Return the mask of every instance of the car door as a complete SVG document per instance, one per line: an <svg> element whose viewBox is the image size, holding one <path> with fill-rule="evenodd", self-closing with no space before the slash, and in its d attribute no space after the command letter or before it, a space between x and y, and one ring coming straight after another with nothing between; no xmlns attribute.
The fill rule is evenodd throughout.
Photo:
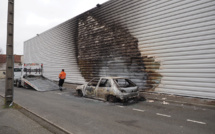
<svg viewBox="0 0 215 134"><path fill-rule="evenodd" d="M103 78L100 80L100 82L96 91L96 97L100 98L101 99L105 100L107 94L110 94L111 88L111 84L109 79Z"/></svg>
<svg viewBox="0 0 215 134"><path fill-rule="evenodd" d="M95 78L93 79L87 84L85 89L86 93L86 96L89 97L95 97L95 90L99 80L98 78Z"/></svg>

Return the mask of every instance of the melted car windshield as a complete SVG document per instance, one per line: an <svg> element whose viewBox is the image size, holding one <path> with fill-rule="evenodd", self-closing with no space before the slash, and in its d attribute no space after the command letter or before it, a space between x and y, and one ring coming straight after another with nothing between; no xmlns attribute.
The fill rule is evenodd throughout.
<svg viewBox="0 0 215 134"><path fill-rule="evenodd" d="M131 80L127 79L121 79L123 78L119 79L121 78L117 79L114 79L115 83L118 83L116 84L120 87L126 88L124 87L135 87L136 86Z"/></svg>

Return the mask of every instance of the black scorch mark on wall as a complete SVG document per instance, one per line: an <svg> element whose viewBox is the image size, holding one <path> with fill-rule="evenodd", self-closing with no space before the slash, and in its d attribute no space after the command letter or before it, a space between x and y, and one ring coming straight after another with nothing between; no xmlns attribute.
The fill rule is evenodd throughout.
<svg viewBox="0 0 215 134"><path fill-rule="evenodd" d="M154 89L160 82L161 75L155 72L155 70L159 69L160 63L155 62L153 58L149 58L146 56L142 57L138 47L138 40L129 33L129 31L118 24L111 25L107 25L89 14L84 14L79 18L78 23L77 35L76 44L77 59L79 67L83 77L88 81L93 78L97 77L106 76L114 76L130 78L134 82L142 89L147 90Z"/></svg>

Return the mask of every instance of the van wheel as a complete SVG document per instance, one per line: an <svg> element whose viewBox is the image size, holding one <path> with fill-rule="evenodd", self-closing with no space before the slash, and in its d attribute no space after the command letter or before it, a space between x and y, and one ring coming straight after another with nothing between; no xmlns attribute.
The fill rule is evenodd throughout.
<svg viewBox="0 0 215 134"><path fill-rule="evenodd" d="M81 97L83 96L83 94L81 90L78 90L76 91L78 96Z"/></svg>
<svg viewBox="0 0 215 134"><path fill-rule="evenodd" d="M116 102L116 97L112 95L109 95L107 99L107 101L112 102L112 103Z"/></svg>
<svg viewBox="0 0 215 134"><path fill-rule="evenodd" d="M28 83L24 83L24 86L23 87L27 89L29 88L27 84Z"/></svg>
<svg viewBox="0 0 215 134"><path fill-rule="evenodd" d="M17 87L17 80L14 84L15 87Z"/></svg>
<svg viewBox="0 0 215 134"><path fill-rule="evenodd" d="M16 81L16 87L20 87L20 82L18 81Z"/></svg>

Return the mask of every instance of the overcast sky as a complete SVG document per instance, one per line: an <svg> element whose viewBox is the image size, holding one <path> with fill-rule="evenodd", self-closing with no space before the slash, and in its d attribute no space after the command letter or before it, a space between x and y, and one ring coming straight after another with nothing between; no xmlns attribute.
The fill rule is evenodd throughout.
<svg viewBox="0 0 215 134"><path fill-rule="evenodd" d="M13 0L15 1L14 32L14 54L23 54L23 42L51 28L59 24L80 14L92 8L96 7L96 4L101 4L107 1L108 0ZM6 52L6 44L7 14L8 0L0 0L0 48L5 55Z"/></svg>

